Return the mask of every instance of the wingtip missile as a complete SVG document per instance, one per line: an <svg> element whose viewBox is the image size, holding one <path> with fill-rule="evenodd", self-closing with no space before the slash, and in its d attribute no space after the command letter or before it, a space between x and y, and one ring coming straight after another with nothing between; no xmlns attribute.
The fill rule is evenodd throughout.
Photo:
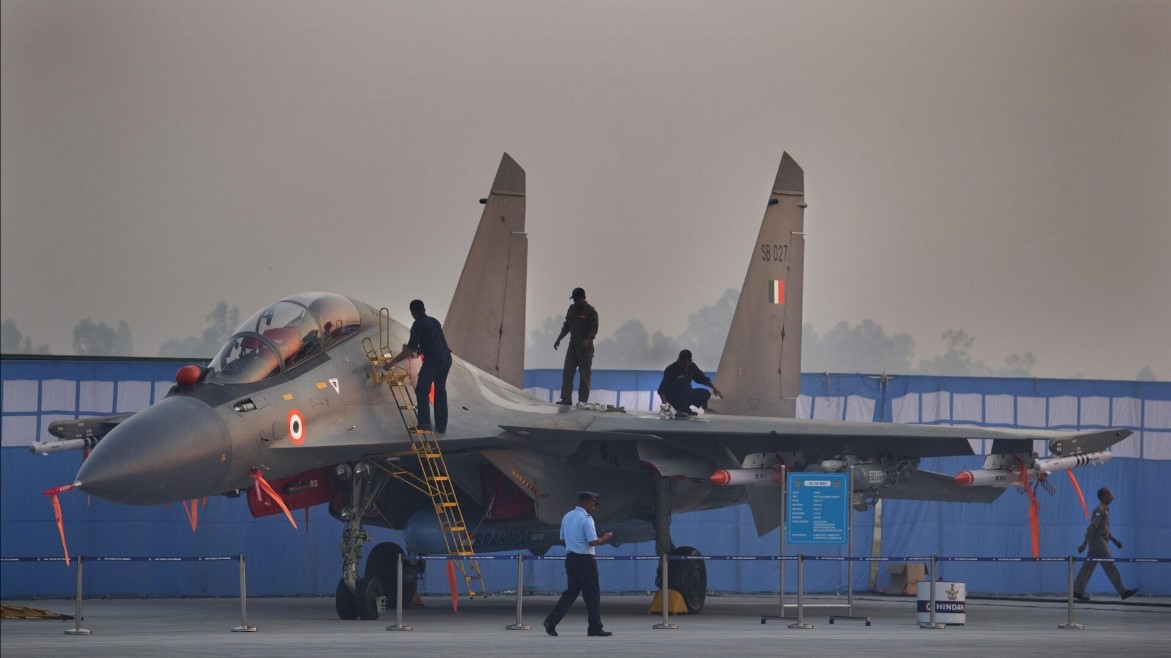
<svg viewBox="0 0 1171 658"><path fill-rule="evenodd" d="M1066 457L1056 457L1036 460L1030 468L1026 469L1028 482L1036 481L1040 476L1084 466L1094 466L1104 464L1112 459L1112 453L1105 451ZM1020 466L1009 469L979 469L962 471L953 477L957 485L962 486L1021 487L1025 486L1025 478L1021 477Z"/></svg>

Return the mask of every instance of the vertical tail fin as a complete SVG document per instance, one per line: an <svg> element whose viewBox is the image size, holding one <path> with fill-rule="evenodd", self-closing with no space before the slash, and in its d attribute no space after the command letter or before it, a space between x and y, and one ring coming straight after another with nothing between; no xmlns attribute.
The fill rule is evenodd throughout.
<svg viewBox="0 0 1171 658"><path fill-rule="evenodd" d="M523 372L527 267L527 235L525 231L525 172L506 152L502 158L488 198L482 201L485 207L444 323L445 336L452 350L467 362L517 387L523 387Z"/></svg>
<svg viewBox="0 0 1171 658"><path fill-rule="evenodd" d="M804 243L804 170L785 152L778 170L717 371L716 381L724 397L709 404L718 413L795 418L800 379Z"/></svg>

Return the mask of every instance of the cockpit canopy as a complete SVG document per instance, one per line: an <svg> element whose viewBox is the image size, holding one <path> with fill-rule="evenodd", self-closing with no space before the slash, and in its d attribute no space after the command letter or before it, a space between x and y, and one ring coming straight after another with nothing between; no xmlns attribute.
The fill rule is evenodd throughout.
<svg viewBox="0 0 1171 658"><path fill-rule="evenodd" d="M330 293L305 293L283 299L251 316L239 326L211 363L205 381L221 383L249 383L259 381L297 366L330 346L361 329L361 315L353 302L345 297Z"/></svg>

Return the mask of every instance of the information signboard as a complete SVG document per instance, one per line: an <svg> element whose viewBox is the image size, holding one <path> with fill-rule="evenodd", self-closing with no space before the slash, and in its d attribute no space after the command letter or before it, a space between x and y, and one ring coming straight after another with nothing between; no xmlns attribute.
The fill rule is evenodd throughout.
<svg viewBox="0 0 1171 658"><path fill-rule="evenodd" d="M847 475L842 473L799 473L789 473L787 481L788 503L788 514L786 523L787 541L793 544L846 544L848 531L848 512L849 496Z"/></svg>

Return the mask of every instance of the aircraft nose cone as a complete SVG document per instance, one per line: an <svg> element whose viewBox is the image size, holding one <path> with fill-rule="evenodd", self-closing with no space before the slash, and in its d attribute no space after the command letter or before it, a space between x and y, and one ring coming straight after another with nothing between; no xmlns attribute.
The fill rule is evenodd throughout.
<svg viewBox="0 0 1171 658"><path fill-rule="evenodd" d="M231 436L223 420L203 401L189 397L171 397L161 401L121 423L102 439L83 463L77 475L78 488L102 499L124 504L143 505L163 504L218 494L229 470L232 454Z"/></svg>

